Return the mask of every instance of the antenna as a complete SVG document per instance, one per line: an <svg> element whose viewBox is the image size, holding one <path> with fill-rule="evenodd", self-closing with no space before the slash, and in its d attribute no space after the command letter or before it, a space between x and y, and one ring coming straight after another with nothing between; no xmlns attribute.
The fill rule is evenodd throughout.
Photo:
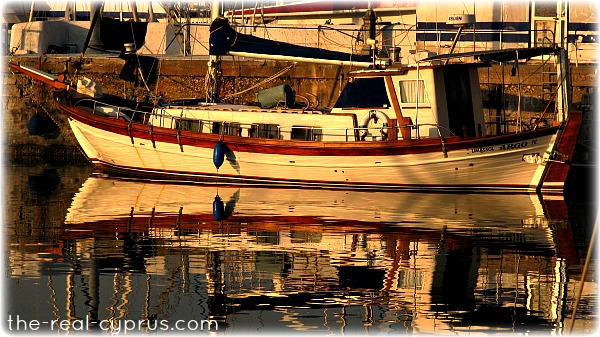
<svg viewBox="0 0 600 337"><path fill-rule="evenodd" d="M461 34L463 29L472 25L475 23L475 14L454 14L448 16L447 24L451 24L455 27L459 28L453 40L449 54L452 54L455 48L457 42ZM444 64L448 64L449 60L447 58Z"/></svg>

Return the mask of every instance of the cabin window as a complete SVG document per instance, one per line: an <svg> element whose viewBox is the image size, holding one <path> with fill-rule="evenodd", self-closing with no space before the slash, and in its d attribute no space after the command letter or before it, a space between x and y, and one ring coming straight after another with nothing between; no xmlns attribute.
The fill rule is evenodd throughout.
<svg viewBox="0 0 600 337"><path fill-rule="evenodd" d="M207 122L202 122L200 125L200 132L205 133L212 133L213 125L210 125L215 123Z"/></svg>
<svg viewBox="0 0 600 337"><path fill-rule="evenodd" d="M318 141L322 141L322 129L318 128L299 126L293 126L291 132L290 138L293 140L299 140Z"/></svg>
<svg viewBox="0 0 600 337"><path fill-rule="evenodd" d="M278 139L279 139L279 125L275 124L252 124L249 133L250 137L255 138Z"/></svg>
<svg viewBox="0 0 600 337"><path fill-rule="evenodd" d="M239 123L217 122L213 122L212 131L213 134L221 134L233 136L241 136L241 128Z"/></svg>
<svg viewBox="0 0 600 337"><path fill-rule="evenodd" d="M535 47L548 47L554 45L554 33L556 22L553 20L535 20Z"/></svg>
<svg viewBox="0 0 600 337"><path fill-rule="evenodd" d="M219 134L221 133L222 125L220 122L213 122L212 127L211 133L215 134Z"/></svg>
<svg viewBox="0 0 600 337"><path fill-rule="evenodd" d="M557 1L535 1L535 16L542 17L551 17L553 18L557 16Z"/></svg>
<svg viewBox="0 0 600 337"><path fill-rule="evenodd" d="M176 128L182 130L198 132L200 131L200 121L198 120L184 119L178 119L180 120L175 120L176 124Z"/></svg>
<svg viewBox="0 0 600 337"><path fill-rule="evenodd" d="M400 95L400 101L403 103L411 103L415 104L418 100L419 103L428 103L428 102L425 90L425 84L423 80L403 80L399 81Z"/></svg>
<svg viewBox="0 0 600 337"><path fill-rule="evenodd" d="M334 107L337 108L386 108L390 106L390 103L387 92L384 79L383 77L376 77L372 78L355 78L347 83L339 97Z"/></svg>

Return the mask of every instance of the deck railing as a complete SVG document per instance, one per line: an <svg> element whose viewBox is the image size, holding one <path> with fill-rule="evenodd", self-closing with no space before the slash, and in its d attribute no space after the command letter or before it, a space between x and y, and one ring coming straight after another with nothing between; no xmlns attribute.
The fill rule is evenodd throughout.
<svg viewBox="0 0 600 337"><path fill-rule="evenodd" d="M257 138L303 140L316 141L348 141L371 140L393 140L402 139L402 130L409 130L408 134L422 126L431 126L438 129L438 136L442 137L442 130L447 131L447 134L454 135L450 130L437 124L428 123L399 126L387 126L371 128L339 127L328 128L305 126L276 126L275 132L264 132L260 135L256 135L258 127L264 124L252 123L243 123L186 118L169 114L165 110L153 111L142 111L98 101L94 99L82 99L75 103L74 107L85 107L90 109L92 114L121 118L130 123L152 124L156 126L187 131Z"/></svg>

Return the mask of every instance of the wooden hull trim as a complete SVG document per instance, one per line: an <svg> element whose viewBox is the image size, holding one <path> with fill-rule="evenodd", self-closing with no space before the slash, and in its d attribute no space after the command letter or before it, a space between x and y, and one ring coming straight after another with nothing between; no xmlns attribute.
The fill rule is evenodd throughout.
<svg viewBox="0 0 600 337"><path fill-rule="evenodd" d="M324 142L312 141L277 140L223 135L185 131L180 131L173 129L134 123L130 125L127 121L92 114L78 109L59 104L61 109L67 116L80 122L118 135L127 136L133 139L181 145L184 150L188 146L212 149L218 140L223 140L232 151L289 155L312 156L378 156L435 153L467 149L475 149L488 148L498 144L519 143L540 137L555 134L560 128L555 127L526 132L489 137L466 139L454 136L443 138L444 143L438 138L431 138L415 140L373 141Z"/></svg>

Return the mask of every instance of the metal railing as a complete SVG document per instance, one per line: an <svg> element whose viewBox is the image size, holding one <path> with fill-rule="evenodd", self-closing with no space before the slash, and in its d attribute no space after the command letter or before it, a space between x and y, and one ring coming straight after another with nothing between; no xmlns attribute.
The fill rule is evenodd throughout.
<svg viewBox="0 0 600 337"><path fill-rule="evenodd" d="M357 141L361 138L358 134L372 130L378 130L383 133L381 136L375 135L369 135L375 140L399 140L403 129L414 130L422 126L432 126L438 130L438 135L441 136L441 129L446 131L452 136L456 136L453 132L447 128L439 125L430 123L422 124L415 124L400 126L390 126L371 128L352 127L352 128L337 127L328 128L320 127L298 126L277 126L275 132L271 133L263 131L258 131L252 128L265 124L253 123L243 123L194 119L179 117L179 116L166 115L160 115L167 117L170 121L170 128L186 131L246 137L272 139L304 140L311 141L334 141L343 139L345 141ZM307 138L292 138L293 130L300 130L307 131ZM185 122L194 121L194 128L187 128ZM209 132L203 132L206 125ZM159 123L163 126L168 123ZM215 123L220 126L215 128ZM219 132L213 132L216 128ZM390 139L390 135L396 136ZM263 133L257 136L256 133ZM428 138L426 137L417 137L420 138ZM393 130L397 132L390 132Z"/></svg>
<svg viewBox="0 0 600 337"><path fill-rule="evenodd" d="M85 98L77 101L74 105L74 107L85 107L91 109L93 114L101 114L110 116L112 112L117 119L122 118L129 122L138 117L142 123L147 123L150 121L150 117L161 118L173 116L163 111L162 113L143 111L138 110L127 107L113 105L105 102L98 101L94 99L89 99ZM114 110L106 112L97 109L103 107L111 108Z"/></svg>
<svg viewBox="0 0 600 337"><path fill-rule="evenodd" d="M269 137L252 135L252 131L257 132L257 127L268 124L219 121L191 118L169 114L165 110L145 111L136 110L128 107L118 106L92 99L81 99L73 106L90 108L92 114L123 118L126 122L152 125L185 131L257 138L268 138L285 139L292 139L292 133L296 130L305 130L311 139L296 138L293 140L311 140L315 141L322 140L326 142L328 138L333 141L342 139L346 141L359 141L361 133L367 133L377 130L382 136L370 134L372 140L398 140L404 129L410 130L409 134L423 126L430 126L437 128L440 138L442 129L454 137L455 134L447 128L434 123L415 124L399 126L387 126L367 128L361 127L333 127L329 128L308 126L282 126L276 125L276 131ZM111 110L103 112L101 108L110 108ZM209 132L205 132L204 126L208 126ZM220 125L217 129L214 124ZM429 138L417 136L416 138Z"/></svg>

